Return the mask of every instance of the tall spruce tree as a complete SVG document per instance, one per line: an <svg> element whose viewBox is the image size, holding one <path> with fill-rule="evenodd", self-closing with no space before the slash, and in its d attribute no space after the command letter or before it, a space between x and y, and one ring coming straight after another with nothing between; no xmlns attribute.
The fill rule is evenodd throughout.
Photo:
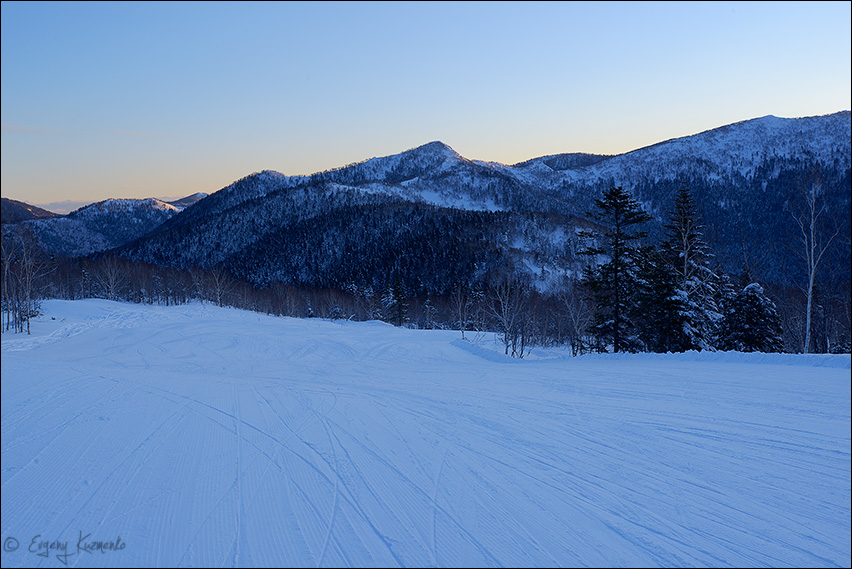
<svg viewBox="0 0 852 569"><path fill-rule="evenodd" d="M688 319L688 302L685 294L680 288L676 272L661 251L645 247L640 269L639 288L636 299L637 307L637 325L640 339L646 350L653 352L682 352L694 348L689 332Z"/></svg>
<svg viewBox="0 0 852 569"><path fill-rule="evenodd" d="M638 274L641 257L640 248L647 233L639 228L651 218L623 187L613 187L604 193L602 198L595 201L597 211L588 214L604 228L601 232L583 232L593 242L583 253L596 258L601 257L608 259L602 265L588 265L584 272L583 283L591 292L595 307L595 313L589 332L595 337L597 349L602 351L611 345L614 352L636 351L641 347L635 322L636 295L639 289Z"/></svg>
<svg viewBox="0 0 852 569"><path fill-rule="evenodd" d="M662 246L662 254L674 275L677 294L680 298L681 317L677 324L682 327L686 339L682 349L712 349L714 329L722 318L714 298L718 278L710 267L711 255L703 237L703 231L695 203L688 189L682 187L676 196L673 209L665 226L666 236Z"/></svg>

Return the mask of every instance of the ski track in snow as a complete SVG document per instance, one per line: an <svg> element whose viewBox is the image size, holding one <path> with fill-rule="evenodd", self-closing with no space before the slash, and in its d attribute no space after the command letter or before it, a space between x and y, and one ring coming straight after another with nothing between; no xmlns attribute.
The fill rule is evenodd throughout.
<svg viewBox="0 0 852 569"><path fill-rule="evenodd" d="M68 542L68 566L373 566L791 566L850 567L850 356L723 354L632 355L567 358L554 351L535 351L523 362L504 357L489 334L476 345L460 340L457 332L404 330L384 324L289 319L200 305L149 307L93 300L45 302L32 336L2 334L2 567L64 567L53 549L46 558L28 550L42 541ZM120 551L76 552L79 536L122 543Z"/></svg>

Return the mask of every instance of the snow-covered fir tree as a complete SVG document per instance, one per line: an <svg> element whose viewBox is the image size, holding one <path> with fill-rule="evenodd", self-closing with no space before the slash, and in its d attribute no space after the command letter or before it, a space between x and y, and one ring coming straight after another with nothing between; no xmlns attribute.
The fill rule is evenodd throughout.
<svg viewBox="0 0 852 569"><path fill-rule="evenodd" d="M666 238L662 245L662 254L675 276L676 293L679 299L681 315L680 324L686 341L682 346L684 350L712 348L712 340L713 332L721 317L719 310L714 298L718 277L710 267L711 254L703 236L703 232L696 205L688 189L682 187L678 192L668 223L664 227L666 231Z"/></svg>
<svg viewBox="0 0 852 569"><path fill-rule="evenodd" d="M760 284L752 283L747 286L730 301L725 308L719 336L719 349L749 352L783 352L782 331L775 304L765 294Z"/></svg>

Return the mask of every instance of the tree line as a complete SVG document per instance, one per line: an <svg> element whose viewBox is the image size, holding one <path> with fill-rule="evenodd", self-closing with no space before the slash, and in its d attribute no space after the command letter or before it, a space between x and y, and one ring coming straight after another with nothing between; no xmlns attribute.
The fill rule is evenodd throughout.
<svg viewBox="0 0 852 569"><path fill-rule="evenodd" d="M818 343L820 318L812 318L804 334L785 332L783 322L800 331L799 320L781 315L765 287L749 278L748 271L734 277L716 269L695 204L687 188L679 190L664 227L664 235L653 244L643 228L652 219L623 187L613 187L603 193L579 234L585 268L566 271L557 290L543 291L509 263L491 254L464 270L445 273L455 280L424 286L423 279L407 279L406 263L398 261L382 279L355 278L322 286L278 280L261 284L237 276L224 262L205 267L174 268L124 258L109 252L82 258L52 258L42 255L25 228L3 232L3 331L29 332L31 318L38 314L40 298L97 298L166 305L198 301L285 316L359 320L382 320L401 327L455 329L465 338L496 331L508 356L525 357L533 346L568 345L574 355L591 352L680 352L690 350L786 351L849 351L848 327L832 334L832 340ZM816 271L821 244L812 241L811 279ZM819 209L800 220L803 235L810 235L805 224L818 216ZM458 253L435 257L443 265L457 261ZM818 304L818 290L810 283L811 312ZM775 295L789 300L796 292L773 287ZM299 239L288 239L278 242L295 246Z"/></svg>
<svg viewBox="0 0 852 569"><path fill-rule="evenodd" d="M776 306L759 283L749 282L737 288L729 275L715 273L711 265L712 256L706 244L694 202L686 188L678 192L661 241L655 245L648 244L643 226L652 219L622 187L613 187L596 201L597 210L589 214L606 228L602 231L585 233L591 243L584 253L599 260L586 265L581 283L593 305L593 317L587 329L594 351L632 352L678 352L709 349L772 352L783 351L782 329Z"/></svg>

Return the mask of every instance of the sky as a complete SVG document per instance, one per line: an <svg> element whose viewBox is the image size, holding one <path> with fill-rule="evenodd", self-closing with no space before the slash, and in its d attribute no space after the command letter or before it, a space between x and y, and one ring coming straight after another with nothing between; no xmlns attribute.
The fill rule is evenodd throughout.
<svg viewBox="0 0 852 569"><path fill-rule="evenodd" d="M538 156L568 152L618 154L663 141L766 115L792 118L834 113L852 108L852 38L849 2L15 2L2 1L2 196L34 204L116 198L180 197L199 192L212 193L249 174L268 169L291 175L308 174L402 151L439 139L467 158L512 164Z"/></svg>

